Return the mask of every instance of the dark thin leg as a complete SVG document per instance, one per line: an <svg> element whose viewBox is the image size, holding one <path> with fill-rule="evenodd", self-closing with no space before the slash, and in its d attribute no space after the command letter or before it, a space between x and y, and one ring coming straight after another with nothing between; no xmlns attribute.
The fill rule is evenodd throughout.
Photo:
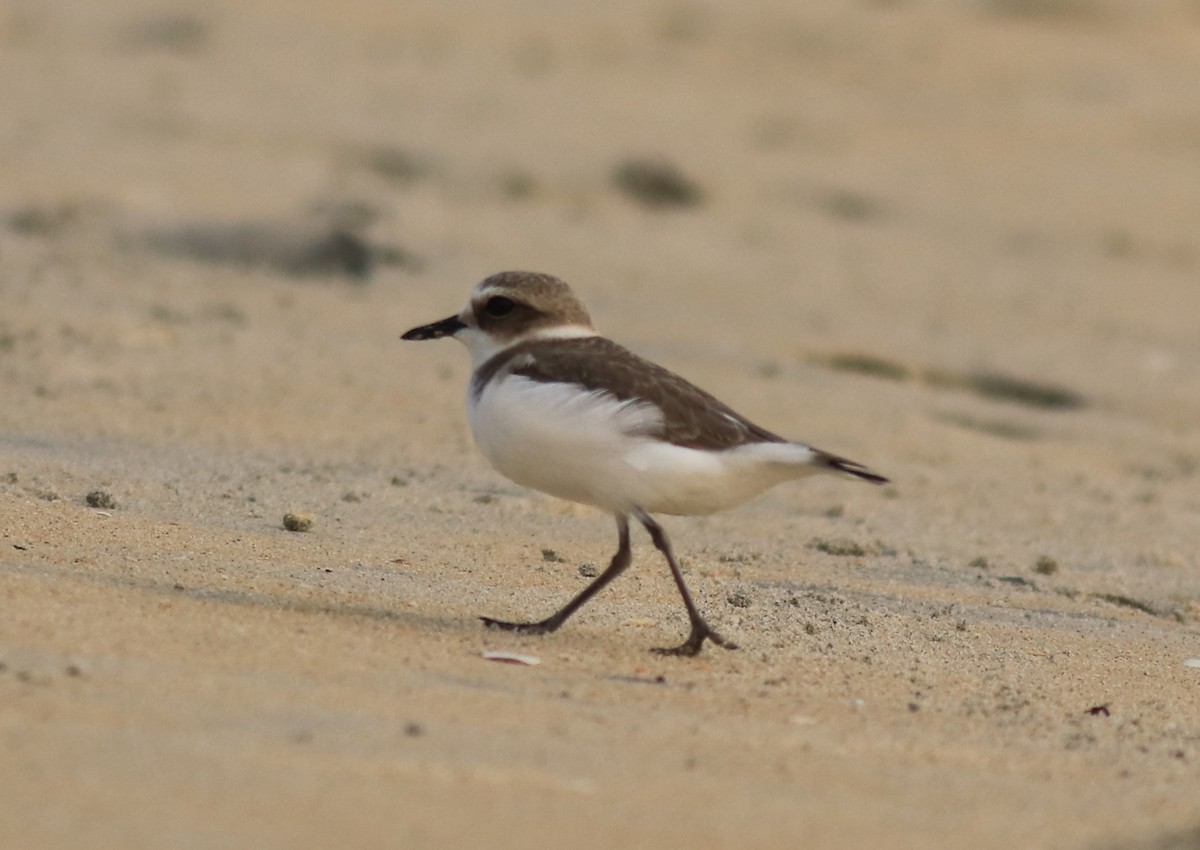
<svg viewBox="0 0 1200 850"><path fill-rule="evenodd" d="M682 645L672 648L654 648L653 652L664 655L673 655L694 656L700 651L703 643L706 639L726 649L737 649L736 645L721 636L706 623L693 601L674 557L668 538L659 524L643 510L635 509L634 514L649 533L655 545L666 558L677 586L682 596L691 624L691 632L688 638Z"/></svg>
<svg viewBox="0 0 1200 850"><path fill-rule="evenodd" d="M486 617L480 618L487 627L529 634L543 634L555 631L578 609L626 569L630 565L631 559L630 537L628 521L626 515L616 515L619 538L619 547L607 569L560 610L545 620L534 623L516 623L501 621Z"/></svg>

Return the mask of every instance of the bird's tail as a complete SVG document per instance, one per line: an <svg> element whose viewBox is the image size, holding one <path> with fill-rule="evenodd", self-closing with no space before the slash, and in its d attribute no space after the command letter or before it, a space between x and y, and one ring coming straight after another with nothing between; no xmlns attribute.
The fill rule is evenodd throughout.
<svg viewBox="0 0 1200 850"><path fill-rule="evenodd" d="M889 483L889 479L874 472L865 466L854 461L818 450L813 450L815 455L814 465L830 472L841 474L860 479L878 485Z"/></svg>

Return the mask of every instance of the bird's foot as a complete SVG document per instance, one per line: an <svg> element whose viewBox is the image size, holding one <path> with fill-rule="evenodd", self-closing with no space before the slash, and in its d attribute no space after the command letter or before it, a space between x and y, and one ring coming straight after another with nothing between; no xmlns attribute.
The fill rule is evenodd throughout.
<svg viewBox="0 0 1200 850"><path fill-rule="evenodd" d="M721 636L704 621L701 620L692 624L692 630L687 640L679 646L671 648L652 648L652 652L659 655L693 657L699 653L705 640L709 640L716 645L729 650L737 650L737 645Z"/></svg>

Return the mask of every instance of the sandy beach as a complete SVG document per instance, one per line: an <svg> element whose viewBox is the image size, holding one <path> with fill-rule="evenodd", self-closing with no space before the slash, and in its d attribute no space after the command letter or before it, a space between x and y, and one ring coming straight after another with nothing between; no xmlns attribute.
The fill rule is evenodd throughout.
<svg viewBox="0 0 1200 850"><path fill-rule="evenodd" d="M1200 849L1200 6L1193 0L859 0L855 2L417 2L14 0L0 17L0 848L909 848ZM470 360L455 342L403 343L400 332L458 311L476 281L505 268L552 272L576 288L603 333L696 382L767 428L863 462L893 480L881 489L830 477L784 485L727 514L663 518L699 607L739 648L683 660L649 653L684 638L688 622L664 562L637 528L632 569L551 636L486 631L477 618L540 619L578 592L617 545L611 517L519 488L491 470L471 441L462 404ZM536 666L487 660L489 651L533 656Z"/></svg>

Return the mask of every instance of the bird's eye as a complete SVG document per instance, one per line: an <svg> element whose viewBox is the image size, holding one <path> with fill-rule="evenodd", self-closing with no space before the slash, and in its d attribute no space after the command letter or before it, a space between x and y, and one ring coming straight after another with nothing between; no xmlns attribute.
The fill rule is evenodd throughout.
<svg viewBox="0 0 1200 850"><path fill-rule="evenodd" d="M485 303L484 308L487 315L493 318L503 318L512 313L516 306L515 302L503 296L493 296Z"/></svg>

